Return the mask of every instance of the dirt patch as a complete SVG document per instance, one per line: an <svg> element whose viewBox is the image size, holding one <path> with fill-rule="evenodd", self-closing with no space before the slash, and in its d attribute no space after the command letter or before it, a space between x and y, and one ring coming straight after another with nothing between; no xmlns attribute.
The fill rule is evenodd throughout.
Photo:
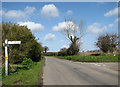
<svg viewBox="0 0 120 87"><path fill-rule="evenodd" d="M18 81L14 81L13 84L16 84L23 81L21 80L16 80Z"/></svg>

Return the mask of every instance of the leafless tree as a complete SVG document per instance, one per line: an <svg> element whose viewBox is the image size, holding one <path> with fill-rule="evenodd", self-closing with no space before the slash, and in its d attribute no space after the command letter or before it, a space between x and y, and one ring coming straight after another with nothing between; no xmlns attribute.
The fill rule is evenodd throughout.
<svg viewBox="0 0 120 87"><path fill-rule="evenodd" d="M81 20L79 25L77 25L77 23L75 21L71 20L66 20L65 18L65 25L66 25L63 31L63 32L71 42L70 47L68 49L68 53L69 55L73 55L79 52L81 39L83 35L83 28L84 22L85 21Z"/></svg>

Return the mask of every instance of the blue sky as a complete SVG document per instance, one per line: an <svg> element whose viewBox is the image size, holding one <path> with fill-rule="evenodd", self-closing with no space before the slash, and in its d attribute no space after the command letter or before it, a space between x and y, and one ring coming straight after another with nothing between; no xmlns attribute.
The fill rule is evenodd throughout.
<svg viewBox="0 0 120 87"><path fill-rule="evenodd" d="M65 18L70 18L76 22L78 24L81 19L85 21L84 30L84 34L82 38L81 52L82 51L84 51L98 49L94 44L97 40L97 37L102 34L104 34L107 32L112 34L114 33L118 33L117 21L119 21L118 17L117 16L117 9L118 7L116 2L107 2L103 3L95 2L60 2L62 3L54 2L30 2L32 3L24 2L3 2L2 5L2 12L3 16L2 17L4 22L10 22L17 23L21 25L26 25L31 29L37 40L39 37L39 42L41 42L43 46L48 46L50 50L48 51L54 51L54 52L58 51L62 48L65 47L69 47L70 42L65 35L60 32L64 24ZM55 25L57 29L57 30L54 29ZM0 12L1 14L1 10Z"/></svg>

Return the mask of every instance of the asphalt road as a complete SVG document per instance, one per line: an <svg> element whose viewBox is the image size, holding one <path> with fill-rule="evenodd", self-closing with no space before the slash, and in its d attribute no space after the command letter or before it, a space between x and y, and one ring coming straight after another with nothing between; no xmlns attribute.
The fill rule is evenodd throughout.
<svg viewBox="0 0 120 87"><path fill-rule="evenodd" d="M45 57L46 59L44 68L43 77L43 85L118 85L118 71L104 66L105 65L101 65L101 63L87 63L77 62L73 62L68 60L60 59L52 57Z"/></svg>

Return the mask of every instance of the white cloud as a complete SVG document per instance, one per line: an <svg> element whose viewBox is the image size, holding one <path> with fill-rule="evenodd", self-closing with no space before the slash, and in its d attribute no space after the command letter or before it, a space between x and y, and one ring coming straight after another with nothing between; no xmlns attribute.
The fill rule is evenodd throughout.
<svg viewBox="0 0 120 87"><path fill-rule="evenodd" d="M106 17L114 16L118 15L118 8L115 8L113 9L103 15Z"/></svg>
<svg viewBox="0 0 120 87"><path fill-rule="evenodd" d="M110 27L110 28L114 26L114 24L109 24L108 27Z"/></svg>
<svg viewBox="0 0 120 87"><path fill-rule="evenodd" d="M114 26L119 22L120 22L120 18L116 18L114 22L113 23L108 25L108 27L112 28Z"/></svg>
<svg viewBox="0 0 120 87"><path fill-rule="evenodd" d="M105 26L101 28L100 29L100 24L98 23L93 23L93 24L88 26L87 28L87 32L93 33L94 34L98 34L103 32L108 28Z"/></svg>
<svg viewBox="0 0 120 87"><path fill-rule="evenodd" d="M0 16L2 14L2 10L0 10Z"/></svg>
<svg viewBox="0 0 120 87"><path fill-rule="evenodd" d="M24 13L29 13L27 14L32 13L37 9L34 7L29 7L27 6L24 11L26 12Z"/></svg>
<svg viewBox="0 0 120 87"><path fill-rule="evenodd" d="M78 26L76 24L70 21L71 22L62 22L58 23L58 25L53 27L53 31L61 31L68 28L67 27L67 26L71 26L72 28L71 30L73 30L74 26L76 26L77 27L76 30L77 28L76 32L78 29ZM72 26L73 26L73 27L72 27Z"/></svg>
<svg viewBox="0 0 120 87"><path fill-rule="evenodd" d="M25 18L27 18L26 14L23 12L19 10L11 10L7 12L2 16L6 16L4 17L10 19L15 19L19 20Z"/></svg>
<svg viewBox="0 0 120 87"><path fill-rule="evenodd" d="M67 13L69 15L73 13L72 10L68 10Z"/></svg>
<svg viewBox="0 0 120 87"><path fill-rule="evenodd" d="M58 17L59 16L59 12L55 5L53 4L47 4L49 5L45 5L42 7L41 14L47 18L53 17L51 18Z"/></svg>
<svg viewBox="0 0 120 87"><path fill-rule="evenodd" d="M119 21L120 23L120 18L116 18L114 22L113 23L108 25L109 28L111 28L117 24Z"/></svg>
<svg viewBox="0 0 120 87"><path fill-rule="evenodd" d="M35 11L35 7L26 7L23 11L19 10L10 10L6 12L7 11L4 11L3 16L4 18L16 20L24 20L28 19L31 14Z"/></svg>
<svg viewBox="0 0 120 87"><path fill-rule="evenodd" d="M65 42L65 40L60 40L60 42Z"/></svg>
<svg viewBox="0 0 120 87"><path fill-rule="evenodd" d="M60 40L61 43L64 43L69 44L70 42L70 40L68 38L64 40Z"/></svg>
<svg viewBox="0 0 120 87"><path fill-rule="evenodd" d="M56 40L56 36L53 34L49 33L45 36L44 40L53 41L51 40Z"/></svg>
<svg viewBox="0 0 120 87"><path fill-rule="evenodd" d="M44 26L41 24L33 22L28 22L30 21L26 22L18 22L18 24L22 26L26 26L30 29L32 30L30 31L37 32L38 32L44 29Z"/></svg>
<svg viewBox="0 0 120 87"><path fill-rule="evenodd" d="M64 45L60 48L68 48L68 46L66 45Z"/></svg>
<svg viewBox="0 0 120 87"><path fill-rule="evenodd" d="M0 10L0 15L1 17L3 13L4 15L4 11L2 10Z"/></svg>
<svg viewBox="0 0 120 87"><path fill-rule="evenodd" d="M65 29L66 25L66 23L64 22L60 22L62 23L58 23L58 25L53 27L53 30L56 31L60 31Z"/></svg>
<svg viewBox="0 0 120 87"><path fill-rule="evenodd" d="M117 23L120 22L120 18L118 18L113 22Z"/></svg>

